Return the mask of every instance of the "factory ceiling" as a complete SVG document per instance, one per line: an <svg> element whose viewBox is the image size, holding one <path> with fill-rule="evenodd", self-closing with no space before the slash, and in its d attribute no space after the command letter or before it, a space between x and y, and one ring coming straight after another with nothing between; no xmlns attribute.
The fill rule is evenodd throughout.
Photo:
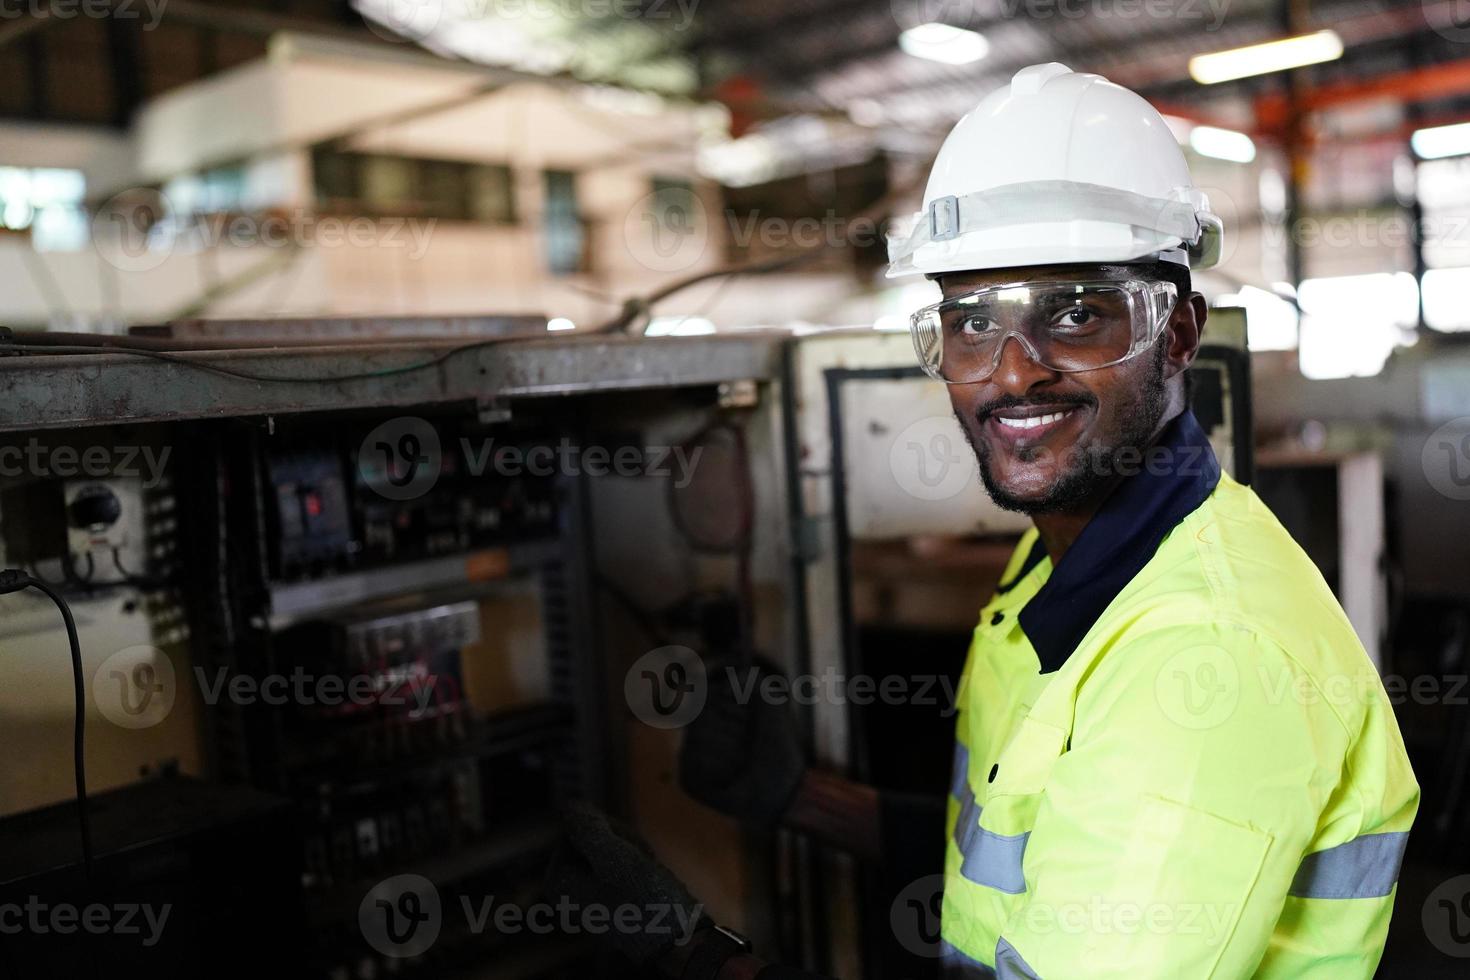
<svg viewBox="0 0 1470 980"><path fill-rule="evenodd" d="M1401 122L1470 119L1470 75L1464 55L1470 31L1454 0L1360 0L1291 4L1253 0L744 0L738 3L697 0L171 0L65 0L35 0L27 13L0 21L0 117L125 126L140 104L171 89L263 55L270 35L290 30L428 52L460 60L728 104L736 134L774 118L802 114L849 117L863 126L936 134L1021 65L1049 59L1101 73L1138 90L1173 113L1269 136L1296 109L1309 112L1366 100L1407 103ZM1187 74L1191 55L1324 28L1336 29L1348 50L1340 60L1292 72L1203 87ZM989 51L963 65L914 56L900 48L905 30L936 21L979 33ZM95 4L110 4L112 17L80 16ZM1297 102L1284 101L1293 86Z"/></svg>

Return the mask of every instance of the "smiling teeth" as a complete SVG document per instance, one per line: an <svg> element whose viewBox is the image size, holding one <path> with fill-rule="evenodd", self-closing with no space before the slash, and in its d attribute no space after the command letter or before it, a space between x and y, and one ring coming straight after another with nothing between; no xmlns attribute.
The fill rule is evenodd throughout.
<svg viewBox="0 0 1470 980"><path fill-rule="evenodd" d="M1010 418L1003 416L995 416L1001 425L1018 429L1028 429L1037 427L1061 420L1066 413L1062 411L1041 416L1022 418Z"/></svg>

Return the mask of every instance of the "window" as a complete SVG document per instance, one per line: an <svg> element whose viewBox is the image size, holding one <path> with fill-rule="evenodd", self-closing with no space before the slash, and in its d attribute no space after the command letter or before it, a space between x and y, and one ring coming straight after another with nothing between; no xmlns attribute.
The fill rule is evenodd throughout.
<svg viewBox="0 0 1470 980"><path fill-rule="evenodd" d="M563 171L546 171L545 176L545 192L544 227L549 270L555 275L567 275L585 271L583 230L577 204L575 174Z"/></svg>
<svg viewBox="0 0 1470 980"><path fill-rule="evenodd" d="M1293 304L1283 297L1255 286L1245 285L1238 293L1218 295L1212 305L1225 307L1238 306L1246 310L1249 349L1253 351L1264 350L1290 350L1298 347L1298 314Z"/></svg>
<svg viewBox="0 0 1470 980"><path fill-rule="evenodd" d="M515 219L511 170L508 166L344 151L318 146L313 152L313 184L318 207L327 212L375 217L416 217L510 225Z"/></svg>
<svg viewBox="0 0 1470 980"><path fill-rule="evenodd" d="M360 200L370 214L395 215L416 212L429 202L418 200L416 162L407 159L383 156L368 156L360 162Z"/></svg>
<svg viewBox="0 0 1470 980"><path fill-rule="evenodd" d="M215 168L198 173L175 178L163 185L162 192L172 212L178 216L240 213L245 210L245 168L243 163Z"/></svg>
<svg viewBox="0 0 1470 980"><path fill-rule="evenodd" d="M1470 306L1466 302L1466 297L1470 295L1470 267L1431 269L1425 272L1422 280L1423 302L1426 325L1437 330L1460 332L1470 330Z"/></svg>
<svg viewBox="0 0 1470 980"><path fill-rule="evenodd" d="M508 167L480 165L471 168L467 176L466 195L466 207L471 220L494 223L510 223L514 221L514 211L511 175Z"/></svg>
<svg viewBox="0 0 1470 980"><path fill-rule="evenodd" d="M1427 267L1434 269L1470 266L1470 157L1457 157L1423 162L1418 167L1418 192L1423 214L1424 257Z"/></svg>
<svg viewBox="0 0 1470 980"><path fill-rule="evenodd" d="M85 177L81 171L73 169L0 167L0 228L18 232L29 231L33 247L38 251L68 251L81 249L86 243L89 232L88 220L82 205L85 194Z"/></svg>
<svg viewBox="0 0 1470 980"><path fill-rule="evenodd" d="M1412 273L1398 272L1303 280L1298 293L1303 314L1300 329L1299 365L1304 376L1314 379L1377 375L1394 348L1406 340L1418 317L1418 285Z"/></svg>

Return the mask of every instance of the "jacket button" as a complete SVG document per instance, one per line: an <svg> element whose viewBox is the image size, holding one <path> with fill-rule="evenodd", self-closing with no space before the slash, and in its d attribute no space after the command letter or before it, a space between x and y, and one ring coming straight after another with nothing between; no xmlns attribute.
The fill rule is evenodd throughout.
<svg viewBox="0 0 1470 980"><path fill-rule="evenodd" d="M992 765L992 766L987 777L987 783L993 783L998 774L998 763Z"/></svg>
<svg viewBox="0 0 1470 980"><path fill-rule="evenodd" d="M1003 621L1005 613L997 611L992 615L991 622L991 626L997 625Z"/></svg>

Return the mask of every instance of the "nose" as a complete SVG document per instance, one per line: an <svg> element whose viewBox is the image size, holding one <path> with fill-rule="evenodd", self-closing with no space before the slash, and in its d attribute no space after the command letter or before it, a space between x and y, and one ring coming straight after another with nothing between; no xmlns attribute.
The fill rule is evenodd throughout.
<svg viewBox="0 0 1470 980"><path fill-rule="evenodd" d="M1002 339L1001 347L996 356L996 366L989 382L1007 394L1021 396L1038 386L1058 379L1060 373L1039 363L1019 334L1010 334Z"/></svg>

